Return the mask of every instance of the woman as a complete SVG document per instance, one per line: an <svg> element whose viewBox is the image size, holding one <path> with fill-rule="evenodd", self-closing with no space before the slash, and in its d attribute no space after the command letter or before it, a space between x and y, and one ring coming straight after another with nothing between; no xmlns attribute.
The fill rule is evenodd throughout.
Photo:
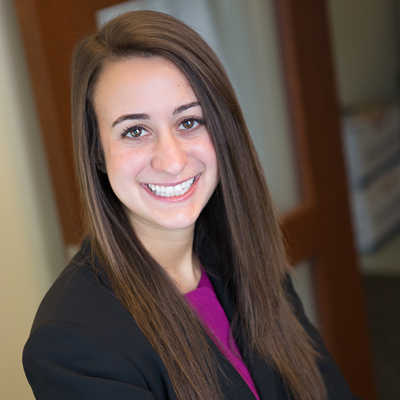
<svg viewBox="0 0 400 400"><path fill-rule="evenodd" d="M197 34L178 20L157 12L139 11L121 15L107 24L98 34L88 37L77 47L73 61L72 116L77 169L86 209L89 234L78 253L47 294L40 307L24 352L24 368L37 399L297 399L351 399L352 395L313 327L309 323L287 276L290 270L277 221L277 215L258 159L231 84L215 54Z"/></svg>

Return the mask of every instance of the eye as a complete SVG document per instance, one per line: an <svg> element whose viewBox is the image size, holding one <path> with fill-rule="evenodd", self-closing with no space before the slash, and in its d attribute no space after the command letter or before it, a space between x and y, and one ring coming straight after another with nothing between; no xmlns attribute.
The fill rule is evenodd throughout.
<svg viewBox="0 0 400 400"><path fill-rule="evenodd" d="M134 125L136 126L127 127L127 128L123 130L122 137L125 137L138 138L142 136L146 133L146 131L142 126Z"/></svg>
<svg viewBox="0 0 400 400"><path fill-rule="evenodd" d="M186 129L190 129L194 127L196 123L197 122L193 119L190 119L186 120L181 123L182 127Z"/></svg>
<svg viewBox="0 0 400 400"><path fill-rule="evenodd" d="M187 118L180 123L179 127L183 130L189 130L198 128L202 125L204 125L204 121L200 119L194 118Z"/></svg>

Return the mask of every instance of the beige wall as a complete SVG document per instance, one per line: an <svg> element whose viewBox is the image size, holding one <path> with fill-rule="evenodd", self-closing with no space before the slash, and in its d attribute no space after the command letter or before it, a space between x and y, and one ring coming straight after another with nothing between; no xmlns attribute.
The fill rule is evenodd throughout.
<svg viewBox="0 0 400 400"><path fill-rule="evenodd" d="M0 5L0 170L1 193L0 198L0 263L2 274L0 282L0 398L9 400L34 399L24 376L21 361L22 348L27 338L38 304L57 272L61 270L63 263L63 257L60 233L39 128L15 13L12 0L1 0Z"/></svg>
<svg viewBox="0 0 400 400"><path fill-rule="evenodd" d="M398 28L400 20L400 9L398 0L329 0L328 3L330 11L332 36L336 59L336 67L339 96L342 105L347 106L362 103L367 103L395 99L399 97L400 78L399 74L400 54L400 34Z"/></svg>

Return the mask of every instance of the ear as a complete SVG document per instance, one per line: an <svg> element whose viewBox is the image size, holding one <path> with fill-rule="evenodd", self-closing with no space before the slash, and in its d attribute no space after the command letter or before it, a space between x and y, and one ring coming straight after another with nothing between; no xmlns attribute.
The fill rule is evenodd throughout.
<svg viewBox="0 0 400 400"><path fill-rule="evenodd" d="M107 174L106 164L100 142L97 142L96 151L95 149L94 157L95 163L97 170L101 171L102 173Z"/></svg>
<svg viewBox="0 0 400 400"><path fill-rule="evenodd" d="M101 171L102 173L107 174L107 172L105 164L103 160L96 159L95 162L95 163L97 170Z"/></svg>

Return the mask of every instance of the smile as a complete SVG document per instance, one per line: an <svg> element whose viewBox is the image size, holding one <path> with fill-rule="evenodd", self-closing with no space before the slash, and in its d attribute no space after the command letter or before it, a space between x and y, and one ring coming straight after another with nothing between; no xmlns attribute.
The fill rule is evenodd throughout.
<svg viewBox="0 0 400 400"><path fill-rule="evenodd" d="M190 188L193 184L196 178L192 178L175 186L164 186L149 184L146 186L156 195L162 197L173 197L182 195L186 193Z"/></svg>

